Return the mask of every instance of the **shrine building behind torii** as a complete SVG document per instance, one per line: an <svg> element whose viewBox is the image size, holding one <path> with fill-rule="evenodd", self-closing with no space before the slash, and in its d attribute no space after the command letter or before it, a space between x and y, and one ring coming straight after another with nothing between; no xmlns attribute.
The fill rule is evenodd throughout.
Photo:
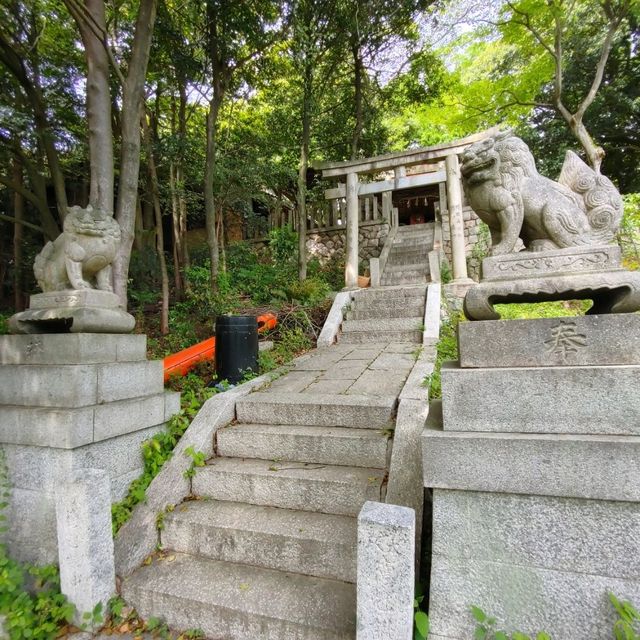
<svg viewBox="0 0 640 640"><path fill-rule="evenodd" d="M363 159L322 163L316 167L325 179L338 179L338 185L325 191L325 198L331 202L337 218L341 202L346 201L346 249L345 288L356 288L358 280L358 233L361 222L377 215L377 211L369 211L371 204L377 210L377 195L381 196L382 216L393 226L448 220L454 283L468 283L463 214L463 197L458 157L468 146L496 133L498 129L494 128L451 142Z"/></svg>

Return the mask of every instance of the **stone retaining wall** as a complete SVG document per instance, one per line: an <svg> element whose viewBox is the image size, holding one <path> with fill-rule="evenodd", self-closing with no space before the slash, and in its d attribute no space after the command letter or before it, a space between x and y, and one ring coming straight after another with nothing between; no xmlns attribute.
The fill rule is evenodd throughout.
<svg viewBox="0 0 640 640"><path fill-rule="evenodd" d="M344 259L346 246L346 230L343 226L324 229L307 232L307 240L306 244L309 258L317 258L323 264L332 259ZM359 259L365 261L373 257L379 257L386 238L389 232L389 224L385 222L374 221L359 224Z"/></svg>

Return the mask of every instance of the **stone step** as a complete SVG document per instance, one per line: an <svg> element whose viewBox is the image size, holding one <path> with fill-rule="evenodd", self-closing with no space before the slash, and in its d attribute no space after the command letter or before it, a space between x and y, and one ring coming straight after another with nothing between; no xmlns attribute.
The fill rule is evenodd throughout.
<svg viewBox="0 0 640 640"><path fill-rule="evenodd" d="M381 286L396 284L408 284L427 283L429 280L429 273L422 270L408 269L404 271L398 271L389 273L385 272L381 279Z"/></svg>
<svg viewBox="0 0 640 640"><path fill-rule="evenodd" d="M398 226L397 230L397 234L400 234L420 232L426 230L433 230L435 226L435 222L427 222L423 223L409 225L402 225Z"/></svg>
<svg viewBox="0 0 640 640"><path fill-rule="evenodd" d="M355 291L352 295L353 301L359 304L363 300L365 304L369 304L373 301L403 300L409 298L425 297L426 293L426 285L422 284L421 286L417 285L412 287L407 287L401 286L382 289L380 288L368 288Z"/></svg>
<svg viewBox="0 0 640 640"><path fill-rule="evenodd" d="M188 501L164 518L161 536L163 548L207 558L351 582L356 580L357 521L354 517L293 510L222 501Z"/></svg>
<svg viewBox="0 0 640 640"><path fill-rule="evenodd" d="M382 430L358 429L339 427L324 427L301 425L279 425L235 424L217 431L217 454L224 457L255 458L283 461L292 461L366 467L385 468L387 463L387 451L389 447L389 438Z"/></svg>
<svg viewBox="0 0 640 640"><path fill-rule="evenodd" d="M221 500L299 510L351 516L356 516L366 500L381 501L386 471L380 469L287 462L279 463L267 460L228 458L214 458L204 467L198 468L192 482L192 490L195 495Z"/></svg>
<svg viewBox="0 0 640 640"><path fill-rule="evenodd" d="M338 341L341 344L362 344L380 342L402 342L418 344L422 344L422 331L379 331L357 332L351 332L340 335Z"/></svg>
<svg viewBox="0 0 640 640"><path fill-rule="evenodd" d="M423 317L425 304L424 299L408 299L400 304L374 305L355 305L353 310L347 312L344 318L348 321L357 320L364 320L378 318L383 319L388 318Z"/></svg>
<svg viewBox="0 0 640 640"><path fill-rule="evenodd" d="M422 235L408 236L399 239L396 237L392 244L392 249L414 249L420 246L431 247L433 243L434 238L433 234L426 234Z"/></svg>
<svg viewBox="0 0 640 640"><path fill-rule="evenodd" d="M355 636L356 587L350 583L213 560L184 554L173 554L139 569L122 583L122 596L144 618L163 618L171 628L183 630L198 628L209 638L243 640L352 640Z"/></svg>
<svg viewBox="0 0 640 640"><path fill-rule="evenodd" d="M391 262L386 265L383 276L396 273L404 273L429 274L429 266L428 262L415 262L406 264L400 263L395 263Z"/></svg>
<svg viewBox="0 0 640 640"><path fill-rule="evenodd" d="M389 265L406 264L417 263L424 264L428 264L428 252L425 248L421 248L415 251L390 252L387 262L387 268Z"/></svg>
<svg viewBox="0 0 640 640"><path fill-rule="evenodd" d="M392 279L400 277L405 278L416 278L416 283L421 282L426 282L425 278L429 276L429 272L428 267L424 266L420 268L414 268L416 267L409 268L406 266L403 265L391 271L386 270L382 275L381 279Z"/></svg>
<svg viewBox="0 0 640 640"><path fill-rule="evenodd" d="M308 393L277 393L268 391L260 393L253 393L236 401L236 416L238 421L249 424L304 425L377 429L388 424L393 415L397 399L393 396L381 396L376 398L362 395L339 395Z"/></svg>
<svg viewBox="0 0 640 640"><path fill-rule="evenodd" d="M352 332L381 331L412 331L410 330L422 331L423 316L415 316L417 317L394 318L344 321L342 324L342 329L343 335Z"/></svg>

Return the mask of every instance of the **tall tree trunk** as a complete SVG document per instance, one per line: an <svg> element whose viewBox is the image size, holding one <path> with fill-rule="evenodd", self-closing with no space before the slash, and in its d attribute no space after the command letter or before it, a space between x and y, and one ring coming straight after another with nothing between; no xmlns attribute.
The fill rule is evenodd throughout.
<svg viewBox="0 0 640 640"><path fill-rule="evenodd" d="M176 180L178 187L179 213L179 225L181 241L181 260L185 268L190 267L190 258L186 239L187 227L187 206L185 194L184 161L187 133L187 127L186 108L187 104L186 81L184 78L180 81L179 87L180 99L178 113L178 128L180 139L180 149L179 160L176 170Z"/></svg>
<svg viewBox="0 0 640 640"><path fill-rule="evenodd" d="M122 238L113 267L114 291L118 294L121 303L126 309L127 301L127 279L135 226L135 206L138 195L138 181L140 158L140 125L144 94L144 87L150 51L151 41L156 14L156 0L141 0L136 23L131 57L123 92L120 180L116 211L116 218L122 230Z"/></svg>
<svg viewBox="0 0 640 640"><path fill-rule="evenodd" d="M171 162L169 168L169 182L171 198L172 226L172 239L174 267L174 281L175 295L177 299L181 299L183 291L183 284L181 271L182 267L180 256L181 252L181 241L179 223L179 206L177 188L175 175L176 171L175 163Z"/></svg>
<svg viewBox="0 0 640 640"><path fill-rule="evenodd" d="M218 284L217 280L219 267L219 249L216 230L216 211L213 184L215 175L216 131L219 105L217 96L215 94L209 105L206 124L206 149L204 185L206 228L211 268L210 281L212 291L216 292Z"/></svg>
<svg viewBox="0 0 640 640"><path fill-rule="evenodd" d="M220 260L220 266L223 273L226 273L227 269L226 256L225 228L224 219L224 209L221 204L218 217L217 226L217 235L219 248Z"/></svg>
<svg viewBox="0 0 640 640"><path fill-rule="evenodd" d="M139 251L144 247L144 223L143 219L142 206L139 197L136 203L135 235L134 236L134 245L136 250Z"/></svg>
<svg viewBox="0 0 640 640"><path fill-rule="evenodd" d="M351 146L351 159L356 159L359 154L363 124L363 85L364 67L359 44L353 44L352 51L354 67L354 108L355 122Z"/></svg>
<svg viewBox="0 0 640 640"><path fill-rule="evenodd" d="M21 192L17 190L14 193L14 216L17 222L14 226L13 249L14 271L14 307L16 312L23 311L24 305L22 268L23 256L23 225L19 223L23 220L24 214L24 198ZM12 170L14 184L22 186L23 182L23 173L21 165L18 160L14 158Z"/></svg>
<svg viewBox="0 0 640 640"><path fill-rule="evenodd" d="M113 138L111 122L111 93L109 79L109 59L106 48L106 25L104 0L85 0L85 7L89 17L76 7L74 0L67 0L67 4L79 27L85 50L87 65L87 83L86 93L90 172L90 191L89 202L93 207L112 215L114 210L114 171Z"/></svg>
<svg viewBox="0 0 640 640"><path fill-rule="evenodd" d="M307 192L307 175L309 156L309 149L311 106L313 86L313 70L310 61L305 59L302 116L302 137L300 151L299 169L297 187L298 213L298 276L300 281L306 279L307 273L306 238L307 220L306 196Z"/></svg>
<svg viewBox="0 0 640 640"><path fill-rule="evenodd" d="M156 248L160 266L162 295L161 312L161 324L160 329L162 334L166 335L169 331L169 281L165 254L164 249L164 237L161 208L159 196L157 172L154 156L153 145L151 137L151 129L148 125L146 115L143 115L142 120L145 147L148 165L149 183L155 217L155 230Z"/></svg>

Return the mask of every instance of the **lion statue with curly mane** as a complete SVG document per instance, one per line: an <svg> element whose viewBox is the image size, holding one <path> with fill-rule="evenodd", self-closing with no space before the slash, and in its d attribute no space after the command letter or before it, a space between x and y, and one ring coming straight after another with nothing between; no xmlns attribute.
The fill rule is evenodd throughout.
<svg viewBox="0 0 640 640"><path fill-rule="evenodd" d="M578 246L607 244L613 241L622 217L622 200L620 194L608 178L595 172L574 153L567 151L558 183L538 174L533 156L525 143L510 132L503 132L471 145L461 155L461 171L464 190L469 204L479 217L489 226L492 239L491 254L495 256L513 252L519 237L528 251L540 251Z"/></svg>
<svg viewBox="0 0 640 640"><path fill-rule="evenodd" d="M113 291L111 279L111 265L115 257L121 238L121 230L116 220L108 214L89 206L85 209L77 206L69 208L63 227L63 233L52 242L48 242L35 259L34 273L40 287L44 292L95 288L105 291Z"/></svg>

